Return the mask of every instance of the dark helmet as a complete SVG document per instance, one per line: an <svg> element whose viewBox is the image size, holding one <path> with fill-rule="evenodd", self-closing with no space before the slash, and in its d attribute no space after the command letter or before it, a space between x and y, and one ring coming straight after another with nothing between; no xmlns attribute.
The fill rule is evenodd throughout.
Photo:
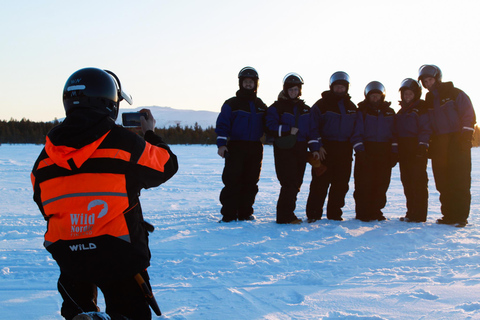
<svg viewBox="0 0 480 320"><path fill-rule="evenodd" d="M346 86L348 92L349 87L350 79L349 75L345 72L341 71L337 71L331 75L329 83L330 89L332 90L334 84L341 84Z"/></svg>
<svg viewBox="0 0 480 320"><path fill-rule="evenodd" d="M438 66L434 65L430 65L424 64L426 65L422 65L419 69L419 73L418 80L420 81L424 79L426 77L434 77L437 82L441 82L442 80L442 72Z"/></svg>
<svg viewBox="0 0 480 320"><path fill-rule="evenodd" d="M385 99L386 93L386 92L385 88L383 84L377 81L371 81L373 82L368 83L366 87L365 88L364 94L366 98L367 98L369 94L374 93L378 93L382 94L384 100Z"/></svg>
<svg viewBox="0 0 480 320"><path fill-rule="evenodd" d="M283 80L284 85L287 84L291 85L291 87L293 86L300 85L300 86L304 84L303 78L299 75L296 73L290 73L286 75Z"/></svg>
<svg viewBox="0 0 480 320"><path fill-rule="evenodd" d="M415 100L416 100L420 99L422 92L422 88L419 83L415 80L411 78L405 78L401 83L399 90L401 93L402 96L405 89L406 90L408 89L413 91L415 95Z"/></svg>
<svg viewBox="0 0 480 320"><path fill-rule="evenodd" d="M250 78L254 80L255 84L254 91L256 91L258 86L258 82L259 78L258 73L253 67L251 67L248 66L241 69L238 75L239 81L239 85L240 89L243 89L242 83L245 78Z"/></svg>
<svg viewBox="0 0 480 320"><path fill-rule="evenodd" d="M298 86L300 90L299 97L301 94L301 89L304 82L302 77L296 73L289 73L284 77L283 82L283 90L286 95L288 90L288 89L294 87L294 86Z"/></svg>
<svg viewBox="0 0 480 320"><path fill-rule="evenodd" d="M259 77L257 71L252 67L251 67L248 66L241 69L238 75L238 78L248 78L257 79L258 81Z"/></svg>
<svg viewBox="0 0 480 320"><path fill-rule="evenodd" d="M63 91L63 102L66 114L67 116L73 109L84 108L93 109L102 114L109 115L114 121L118 117L119 102L124 99L130 104L132 104L132 100L131 96L122 91L120 82L117 76L111 71L94 68L84 68L75 72L68 78Z"/></svg>

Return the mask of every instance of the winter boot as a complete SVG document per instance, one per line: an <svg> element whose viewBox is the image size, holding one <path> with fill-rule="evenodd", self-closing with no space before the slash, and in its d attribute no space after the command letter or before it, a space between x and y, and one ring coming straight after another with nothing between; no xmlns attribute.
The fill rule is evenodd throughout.
<svg viewBox="0 0 480 320"><path fill-rule="evenodd" d="M82 313L75 316L72 320L111 320L111 317L107 314L103 312L85 312L87 313Z"/></svg>

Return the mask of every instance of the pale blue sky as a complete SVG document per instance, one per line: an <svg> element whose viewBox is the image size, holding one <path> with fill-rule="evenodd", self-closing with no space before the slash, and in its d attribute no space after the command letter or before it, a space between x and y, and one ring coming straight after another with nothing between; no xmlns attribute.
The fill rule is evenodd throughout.
<svg viewBox="0 0 480 320"><path fill-rule="evenodd" d="M470 96L476 109L480 111L479 66L480 48L480 1L409 0L403 1L312 1L253 0L239 1L216 0L120 1L0 0L2 6L0 24L0 97L0 120L25 118L36 121L47 121L64 116L61 96L65 80L77 69L92 66L111 70L119 76L123 86L133 97L135 107L156 105L184 109L219 111L223 101L234 95L238 87L237 71L248 65L255 67L260 75L259 95L267 105L273 103L282 87L282 79L288 72L297 72L304 78L303 99L311 106L328 87L329 76L336 71L347 71L351 77L350 93L355 104L362 100L365 85L372 80L381 81L387 88L387 99L398 110L398 86L405 77L417 77L418 68L425 63L436 64L442 69L445 81L451 81Z"/></svg>

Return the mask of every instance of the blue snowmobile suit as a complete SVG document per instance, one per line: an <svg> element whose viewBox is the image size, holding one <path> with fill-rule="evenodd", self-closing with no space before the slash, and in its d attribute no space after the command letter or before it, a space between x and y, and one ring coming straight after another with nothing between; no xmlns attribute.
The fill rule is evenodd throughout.
<svg viewBox="0 0 480 320"><path fill-rule="evenodd" d="M286 99L279 99L270 106L267 111L266 121L266 125L269 135L276 138L290 135L291 128L296 126L299 130L297 134L297 142L306 142L310 151L318 151L322 145L319 140L318 129L311 116L310 107L308 106L301 100L294 101ZM299 120L295 120L297 116Z"/></svg>
<svg viewBox="0 0 480 320"><path fill-rule="evenodd" d="M222 176L222 180L225 185L220 194L220 201L222 205L221 212L223 216L222 221L227 222L237 220L247 220L253 218L253 207L258 188L258 184L263 156L263 146L261 139L264 134L264 119L267 107L261 99L257 97L255 91L240 89L235 96L225 101L218 116L215 131L217 135L217 147L226 146L228 151L225 156L225 166Z"/></svg>
<svg viewBox="0 0 480 320"><path fill-rule="evenodd" d="M316 102L312 108L311 112L314 123L317 124L321 141L326 152L326 157L322 162L327 168L323 174L317 175L314 168L312 168L312 177L306 209L307 218L311 220L318 220L322 218L323 212L323 207L328 194L327 213L327 219L342 220L342 208L345 204L345 196L349 189L349 182L351 174L353 145L361 144L362 140L360 134L355 129L357 118L357 107L351 100L349 94L339 95L330 90L322 93L322 98Z"/></svg>
<svg viewBox="0 0 480 320"><path fill-rule="evenodd" d="M427 93L426 100L429 118L431 123L434 135L441 135L456 132L469 131L473 134L476 119L474 109L470 99L462 90L454 87L452 82L447 82L443 83L437 84L435 89Z"/></svg>
<svg viewBox="0 0 480 320"><path fill-rule="evenodd" d="M320 139L332 141L350 141L352 145L354 145L361 142L361 137L359 133L355 131L355 125L357 117L357 108L354 103L350 101L350 97L347 93L343 98L339 99L337 103L331 102L332 96L335 97L331 91L326 91L322 93L322 99L318 100L312 107L311 112L314 122L318 124Z"/></svg>
<svg viewBox="0 0 480 320"><path fill-rule="evenodd" d="M403 138L412 138L414 137L418 139L418 143L428 146L429 144L430 136L432 132L429 119L424 101L420 99L407 106L401 103L402 108L398 112L395 117L395 133L398 139Z"/></svg>
<svg viewBox="0 0 480 320"><path fill-rule="evenodd" d="M225 101L222 107L216 123L217 145L218 147L225 146L228 140L235 141L260 141L260 140L264 134L264 117L267 110L267 107L260 98L256 97L249 99L243 95L241 90L236 92L236 97L233 97Z"/></svg>
<svg viewBox="0 0 480 320"><path fill-rule="evenodd" d="M392 152L397 152L397 147L396 138L394 134L394 121L395 111L390 107L391 103L389 102L383 102L382 106L377 109L370 106L368 102L363 101L358 104L359 105L357 124L355 128L355 134L361 136L363 143L358 143L353 146L356 151L365 151L365 142L378 142L391 143L392 148Z"/></svg>
<svg viewBox="0 0 480 320"><path fill-rule="evenodd" d="M474 109L469 97L461 90L454 87L453 82L439 82L427 93L425 101L428 109L428 113L433 132L430 143L429 156L432 160L432 170L434 175L436 187L440 194L441 210L443 217L441 223L465 225L469 216L471 197L471 154L472 140L476 119Z"/></svg>
<svg viewBox="0 0 480 320"><path fill-rule="evenodd" d="M406 204L407 210L404 221L425 222L427 218L428 204L427 152L431 133L431 129L427 112L425 101L419 99L409 104L400 101L401 108L395 117L395 130L398 140L399 161L400 175L406 199Z"/></svg>
<svg viewBox="0 0 480 320"><path fill-rule="evenodd" d="M383 102L377 109L366 100L359 103L358 119L356 128L363 138L363 144L359 144L354 147L357 153L354 170L355 188L354 195L356 206L356 219L364 221L381 220L385 219L381 210L385 207L387 199L386 195L390 182L392 166L396 164L396 160L398 153L396 139L394 135L394 120L395 112L390 106L390 102ZM362 158L358 158L358 153L365 150L366 156Z"/></svg>

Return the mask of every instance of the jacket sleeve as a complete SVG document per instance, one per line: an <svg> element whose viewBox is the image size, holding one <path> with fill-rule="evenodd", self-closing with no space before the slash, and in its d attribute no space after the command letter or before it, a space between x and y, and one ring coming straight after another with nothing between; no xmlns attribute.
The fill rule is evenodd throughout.
<svg viewBox="0 0 480 320"><path fill-rule="evenodd" d="M216 125L215 133L217 134L217 147L226 146L228 138L231 134L232 120L232 111L229 105L225 103L222 107L220 113L217 118Z"/></svg>
<svg viewBox="0 0 480 320"><path fill-rule="evenodd" d="M391 129L392 138L391 139L392 144L391 142L392 147L391 148L391 152L396 153L398 153L398 133L396 129L396 115L394 115ZM395 113L395 112L392 108L391 110Z"/></svg>
<svg viewBox="0 0 480 320"><path fill-rule="evenodd" d="M462 128L462 131L469 130L473 133L474 129L474 126L476 122L476 117L474 109L471 101L467 94L462 91L461 90L455 101L457 106Z"/></svg>
<svg viewBox="0 0 480 320"><path fill-rule="evenodd" d="M310 113L311 111L311 117L312 125L315 126L316 131L317 129L319 144L320 142L320 147L323 146L321 135L322 125L322 114L320 109L317 103L315 103L312 107Z"/></svg>
<svg viewBox="0 0 480 320"><path fill-rule="evenodd" d="M320 147L324 146L323 145L319 134L319 123L314 115L313 107L310 111L309 116L309 127L308 142L308 146L311 152L312 151L319 151Z"/></svg>
<svg viewBox="0 0 480 320"><path fill-rule="evenodd" d="M167 144L163 141L161 137L157 135L152 131L147 131L145 134L145 142L144 147L134 166L134 174L139 182L140 187L145 189L158 186L171 178L178 170L178 163L176 155L171 151Z"/></svg>
<svg viewBox="0 0 480 320"><path fill-rule="evenodd" d="M41 199L41 191L37 180L36 173L37 175L37 170L41 161L46 158L46 153L44 148L36 161L33 168L30 176L33 189L33 199L34 201L37 205L45 220L48 220L48 216L46 215L44 210L43 207Z"/></svg>
<svg viewBox="0 0 480 320"><path fill-rule="evenodd" d="M429 142L432 131L430 123L428 114L426 113L425 113L418 116L418 140L419 144L423 144L424 145L429 146Z"/></svg>
<svg viewBox="0 0 480 320"><path fill-rule="evenodd" d="M355 123L354 132L350 140L355 151L356 152L366 151L365 150L363 140L364 127L363 114L360 110L357 110Z"/></svg>
<svg viewBox="0 0 480 320"><path fill-rule="evenodd" d="M270 135L276 138L279 137L289 135L291 130L290 125L286 124L281 124L281 120L277 108L273 105L267 109L266 119L265 117L266 125L267 129Z"/></svg>

